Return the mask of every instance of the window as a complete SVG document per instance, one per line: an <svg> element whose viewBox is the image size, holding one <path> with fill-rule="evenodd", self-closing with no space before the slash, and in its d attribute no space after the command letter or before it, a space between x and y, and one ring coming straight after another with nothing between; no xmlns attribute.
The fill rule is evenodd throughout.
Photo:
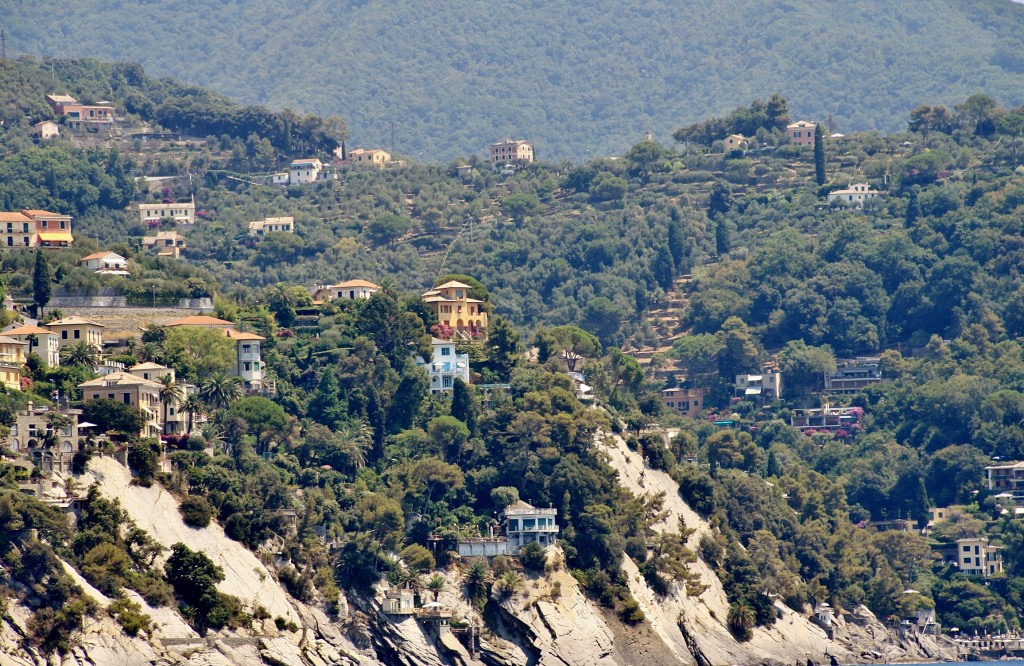
<svg viewBox="0 0 1024 666"><path fill-rule="evenodd" d="M449 347L442 347L441 350L441 355L444 356L450 356L451 354L451 348Z"/></svg>
<svg viewBox="0 0 1024 666"><path fill-rule="evenodd" d="M442 380L442 386L445 388L452 388L453 384L452 377L450 376L444 376Z"/></svg>
<svg viewBox="0 0 1024 666"><path fill-rule="evenodd" d="M245 362L244 365L244 370L247 372L251 371L251 363L249 362Z"/></svg>
<svg viewBox="0 0 1024 666"><path fill-rule="evenodd" d="M242 346L243 353L247 354L251 352L251 345L247 344L246 344Z"/></svg>
<svg viewBox="0 0 1024 666"><path fill-rule="evenodd" d="M970 551L970 546L966 545L964 547L963 545L963 550L965 553L969 553Z"/></svg>
<svg viewBox="0 0 1024 666"><path fill-rule="evenodd" d="M123 393L122 395L122 399L124 404L131 404L131 397L130 393Z"/></svg>
<svg viewBox="0 0 1024 666"><path fill-rule="evenodd" d="M80 339L80 330L78 329L74 329L73 334L74 339Z"/></svg>
<svg viewBox="0 0 1024 666"><path fill-rule="evenodd" d="M68 331L66 330L62 330L61 332L61 336L63 340L67 340L68 338Z"/></svg>
<svg viewBox="0 0 1024 666"><path fill-rule="evenodd" d="M11 435L14 436L18 436L19 434L18 426L16 423L11 426Z"/></svg>

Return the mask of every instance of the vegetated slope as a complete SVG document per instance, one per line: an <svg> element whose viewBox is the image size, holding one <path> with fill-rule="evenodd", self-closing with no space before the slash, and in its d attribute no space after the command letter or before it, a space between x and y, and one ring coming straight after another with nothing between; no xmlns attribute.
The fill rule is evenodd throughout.
<svg viewBox="0 0 1024 666"><path fill-rule="evenodd" d="M726 0L714 3L634 0L611 5L591 1L418 3L375 0L315 1L299 7L251 0L193 3L176 0L134 3L84 0L51 12L53 3L1 0L0 11L9 32L8 48L16 53L62 56L84 55L141 61L151 72L209 85L244 101L344 117L351 124L353 141L361 145L388 145L394 121L396 150L421 160L475 152L506 135L533 138L541 158L583 158L622 152L648 129L663 138L680 123L725 111L776 90L790 99L794 115L823 119L831 114L842 131L902 126L907 111L923 99L949 104L981 90L999 91L1005 104L1020 104L1024 70L1021 47L1024 9L1003 0L942 0L926 3L888 3L881 0L764 3L753 0Z"/></svg>

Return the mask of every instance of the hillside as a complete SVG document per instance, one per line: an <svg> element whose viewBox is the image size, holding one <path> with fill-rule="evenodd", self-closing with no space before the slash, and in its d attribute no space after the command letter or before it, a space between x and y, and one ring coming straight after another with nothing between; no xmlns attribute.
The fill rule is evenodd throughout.
<svg viewBox="0 0 1024 666"><path fill-rule="evenodd" d="M393 122L396 151L422 161L475 153L505 136L530 138L542 159L581 159L622 153L648 130L664 141L679 124L723 112L778 91L791 100L794 116L824 120L831 114L840 131L901 128L907 112L922 100L951 104L979 91L993 92L1008 106L1024 102L1023 8L1005 0L939 0L927 3L890 3L883 0L765 3L752 0L714 2L631 1L611 4L590 1L417 3L378 0L316 1L297 6L254 0L196 3L179 0L133 3L86 0L53 11L53 3L1 0L9 52L60 57L91 56L140 62L152 73L210 86L245 102L345 118L355 145L389 147Z"/></svg>

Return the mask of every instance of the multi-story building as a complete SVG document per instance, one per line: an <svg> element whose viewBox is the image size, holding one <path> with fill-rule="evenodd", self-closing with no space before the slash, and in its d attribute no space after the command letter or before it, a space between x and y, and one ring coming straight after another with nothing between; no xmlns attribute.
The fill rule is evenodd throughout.
<svg viewBox="0 0 1024 666"><path fill-rule="evenodd" d="M142 237L142 243L143 249L163 257L172 258L179 258L184 250L187 249L187 243L185 237L173 230L171 231L158 231L155 235Z"/></svg>
<svg viewBox="0 0 1024 666"><path fill-rule="evenodd" d="M693 418L696 418L704 408L704 389L667 388L662 391L662 401L664 406L668 409L676 413Z"/></svg>
<svg viewBox="0 0 1024 666"><path fill-rule="evenodd" d="M470 381L469 364L468 354L458 354L454 342L432 338L432 358L428 364L421 356L417 356L415 360L418 366L425 367L429 377L431 393L436 394L453 392L455 379L460 379L468 385Z"/></svg>
<svg viewBox="0 0 1024 666"><path fill-rule="evenodd" d="M0 212L0 247L15 248L29 248L42 247L46 248L69 247L74 243L71 228L72 217L42 210L26 209L19 212Z"/></svg>
<svg viewBox="0 0 1024 666"><path fill-rule="evenodd" d="M145 423L139 434L144 437L159 437L163 431L163 410L160 394L163 385L159 382L145 379L126 372L117 372L77 385L83 395L83 401L88 402L97 399L106 399L118 401L141 410L145 418Z"/></svg>
<svg viewBox="0 0 1024 666"><path fill-rule="evenodd" d="M737 375L735 379L735 390L737 395L752 398L759 398L778 399L781 395L781 373L771 370L767 370L760 374L751 374Z"/></svg>
<svg viewBox="0 0 1024 666"><path fill-rule="evenodd" d="M84 341L93 346L98 350L102 350L102 335L103 325L77 316L73 316L46 323L45 327L59 336L60 350L79 341Z"/></svg>
<svg viewBox="0 0 1024 666"><path fill-rule="evenodd" d="M22 371L26 362L28 343L5 335L0 335L0 384L10 390L21 390Z"/></svg>
<svg viewBox="0 0 1024 666"><path fill-rule="evenodd" d="M164 378L169 377L171 382L179 387L181 391L181 398L168 403L165 400L163 418L163 433L175 435L189 434L189 424L190 420L187 414L180 409L183 399L187 396L198 392L198 387L190 383L177 381L174 369L154 362L147 362L134 365L128 369L128 373L146 380L163 383ZM206 420L195 414L191 420L192 425Z"/></svg>
<svg viewBox="0 0 1024 666"><path fill-rule="evenodd" d="M347 161L358 166L366 166L384 169L391 160L391 155L382 149L355 149L347 153Z"/></svg>
<svg viewBox="0 0 1024 666"><path fill-rule="evenodd" d="M450 339L454 336L472 339L487 337L487 313L483 308L483 301L469 297L470 285L455 281L450 281L424 293L421 298L432 310L439 323L435 331L435 336L442 339Z"/></svg>
<svg viewBox="0 0 1024 666"><path fill-rule="evenodd" d="M247 392L262 392L264 388L264 367L261 360L261 342L265 341L264 337L248 332L244 332L227 329L224 333L236 343L236 364L232 374L241 378L243 382L244 388Z"/></svg>
<svg viewBox="0 0 1024 666"><path fill-rule="evenodd" d="M504 510L504 523L509 545L509 552L515 554L522 546L535 542L544 548L556 543L559 528L556 522L557 509L551 508L537 508L519 499L518 501Z"/></svg>
<svg viewBox="0 0 1024 666"><path fill-rule="evenodd" d="M787 135L793 144L800 147L807 146L813 147L815 143L815 138L816 124L805 121L798 121L787 126Z"/></svg>
<svg viewBox="0 0 1024 666"><path fill-rule="evenodd" d="M354 300L359 299L368 299L380 290L380 286L368 281L356 279L342 282L334 285L326 285L314 287L312 296L314 301L324 301L340 299Z"/></svg>
<svg viewBox="0 0 1024 666"><path fill-rule="evenodd" d="M115 108L107 102L102 101L94 105L81 104L78 100L69 95L51 94L45 97L56 113L64 117L65 124L72 130L90 129L94 130L112 125L116 119Z"/></svg>
<svg viewBox="0 0 1024 666"><path fill-rule="evenodd" d="M1007 462L985 467L987 490L1000 490L1010 492L1015 498L1024 499L1024 462Z"/></svg>
<svg viewBox="0 0 1024 666"><path fill-rule="evenodd" d="M172 220L175 224L190 225L195 224L195 204L193 200L188 202L168 203L138 203L138 210L140 222L148 226L157 226L168 220Z"/></svg>
<svg viewBox="0 0 1024 666"><path fill-rule="evenodd" d="M959 569L966 574L987 577L1003 572L1002 547L990 545L988 539L983 537L965 538L957 540L957 561Z"/></svg>
<svg viewBox="0 0 1024 666"><path fill-rule="evenodd" d="M262 220L252 221L248 222L248 233L250 237L262 238L268 233L276 232L285 233L294 233L295 230L294 217L270 217Z"/></svg>
<svg viewBox="0 0 1024 666"><path fill-rule="evenodd" d="M36 354L50 367L58 367L60 363L60 335L46 328L31 325L17 324L12 324L1 334L27 344L27 354Z"/></svg>
<svg viewBox="0 0 1024 666"><path fill-rule="evenodd" d="M45 473L70 471L73 455L79 448L79 417L82 411L74 409L54 409L44 406L37 406L32 402L28 402L26 409L15 413L15 421L10 427L10 432L6 439L6 447L11 453L29 458Z"/></svg>
<svg viewBox="0 0 1024 666"><path fill-rule="evenodd" d="M826 393L849 394L858 393L869 386L882 382L882 377L880 366L880 359L876 357L859 357L851 363L847 363L841 366L833 373L825 373L824 388Z"/></svg>
<svg viewBox="0 0 1024 666"><path fill-rule="evenodd" d="M795 409L791 412L791 426L802 429L835 430L854 427L860 420L864 410L857 407L834 407L826 406L821 408Z"/></svg>
<svg viewBox="0 0 1024 666"><path fill-rule="evenodd" d="M324 167L323 163L317 158L308 158L306 159L298 159L291 162L289 166L289 184L292 185L316 182Z"/></svg>
<svg viewBox="0 0 1024 666"><path fill-rule="evenodd" d="M733 134L723 138L723 148L724 152L728 153L735 150L747 150L751 142L741 134Z"/></svg>
<svg viewBox="0 0 1024 666"><path fill-rule="evenodd" d="M508 138L496 143L490 146L490 162L492 166L496 167L500 165L512 163L532 163L534 160L534 150L532 144L525 140L515 140Z"/></svg>

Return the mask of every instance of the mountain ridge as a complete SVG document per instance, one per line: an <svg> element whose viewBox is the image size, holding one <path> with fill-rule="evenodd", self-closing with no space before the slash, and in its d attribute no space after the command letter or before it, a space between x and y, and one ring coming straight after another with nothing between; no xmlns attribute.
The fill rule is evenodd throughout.
<svg viewBox="0 0 1024 666"><path fill-rule="evenodd" d="M980 90L1004 96L1003 103L1013 105L1023 102L1024 66L1020 56L1024 9L1002 0L890 6L875 0L846 3L787 2L769 7L743 0L703 8L700 3L622 3L613 12L593 3L462 3L458 6L423 7L412 3L314 2L296 11L251 0L209 3L197 14L182 2L132 4L86 0L52 14L42 5L2 0L0 9L8 18L10 52L140 60L152 74L173 76L217 89L244 102L344 117L350 125L354 145L389 147L393 121L397 152L423 161L481 152L488 143L510 136L533 139L541 159L582 159L623 152L649 130L664 140L675 127L779 92L789 99L795 116L822 120L831 115L840 130L895 130L920 99L950 104ZM877 32L863 31L863 17L873 17ZM174 25L172 40L160 37Z"/></svg>

